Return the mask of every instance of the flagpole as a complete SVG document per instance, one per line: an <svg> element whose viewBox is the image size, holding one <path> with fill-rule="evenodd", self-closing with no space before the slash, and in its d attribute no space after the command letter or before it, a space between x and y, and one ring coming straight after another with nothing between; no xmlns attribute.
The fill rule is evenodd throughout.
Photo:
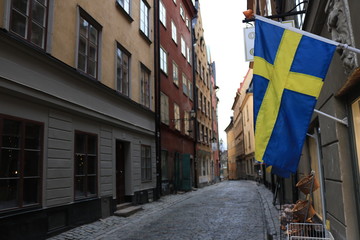
<svg viewBox="0 0 360 240"><path fill-rule="evenodd" d="M255 14L255 19L258 19L264 22L266 22L273 25L301 34L317 40L343 48L343 49L352 51L357 53L360 54L360 49L355 48L350 46L346 44L341 43L328 39L318 35L295 28L281 23Z"/></svg>

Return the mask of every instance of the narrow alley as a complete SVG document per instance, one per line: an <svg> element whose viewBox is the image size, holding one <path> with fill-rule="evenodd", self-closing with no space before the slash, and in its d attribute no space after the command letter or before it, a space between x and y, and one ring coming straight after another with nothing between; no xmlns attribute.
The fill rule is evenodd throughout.
<svg viewBox="0 0 360 240"><path fill-rule="evenodd" d="M188 192L183 194L169 195L162 198L158 201L143 205L143 210L127 218L116 217L114 216L85 225L79 227L51 238L51 240L70 239L124 239L128 240L143 239L152 240L179 239L223 239L252 240L267 239L268 234L271 235L271 231L276 232L277 228L271 218L279 217L274 212L275 208L271 205L271 194L269 190L253 181L226 181L203 188L196 191Z"/></svg>

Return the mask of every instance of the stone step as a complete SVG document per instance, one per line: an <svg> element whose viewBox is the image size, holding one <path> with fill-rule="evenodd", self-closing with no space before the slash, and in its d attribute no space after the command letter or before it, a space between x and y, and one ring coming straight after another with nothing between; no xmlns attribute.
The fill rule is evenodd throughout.
<svg viewBox="0 0 360 240"><path fill-rule="evenodd" d="M114 213L115 216L124 217L128 217L134 214L139 211L143 210L141 206L131 206L120 210L118 210L115 212Z"/></svg>
<svg viewBox="0 0 360 240"><path fill-rule="evenodd" d="M130 202L124 202L126 203L117 204L116 209L119 210L132 206L132 203Z"/></svg>

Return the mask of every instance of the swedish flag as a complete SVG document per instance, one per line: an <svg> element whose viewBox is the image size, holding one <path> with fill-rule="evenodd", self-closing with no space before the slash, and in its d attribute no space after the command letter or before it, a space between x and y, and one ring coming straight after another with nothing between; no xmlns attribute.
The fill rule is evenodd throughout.
<svg viewBox="0 0 360 240"><path fill-rule="evenodd" d="M281 171L280 175L287 177L287 172L296 172L306 134L317 99L319 95L336 46L284 28L258 18L255 21L255 40L254 75L253 79L254 97L255 141L255 159L272 166Z"/></svg>

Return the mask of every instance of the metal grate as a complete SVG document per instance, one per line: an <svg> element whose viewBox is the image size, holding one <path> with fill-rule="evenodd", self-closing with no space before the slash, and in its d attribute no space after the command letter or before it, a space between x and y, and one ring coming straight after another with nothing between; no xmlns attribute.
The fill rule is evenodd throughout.
<svg viewBox="0 0 360 240"><path fill-rule="evenodd" d="M288 240L334 240L330 232L326 230L322 224L306 223L290 223L287 227Z"/></svg>

